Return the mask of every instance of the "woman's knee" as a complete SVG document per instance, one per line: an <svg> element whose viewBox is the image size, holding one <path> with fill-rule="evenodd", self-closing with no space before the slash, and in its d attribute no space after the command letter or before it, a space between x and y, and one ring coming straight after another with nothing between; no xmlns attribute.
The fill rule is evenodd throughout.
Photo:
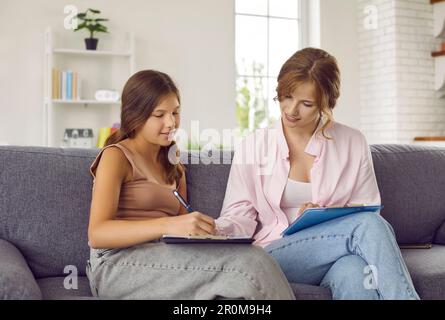
<svg viewBox="0 0 445 320"><path fill-rule="evenodd" d="M372 230L374 232L388 232L392 233L391 227L387 226L390 224L379 214L371 213L361 213L356 215L356 220L358 220L358 225L361 226L368 232Z"/></svg>

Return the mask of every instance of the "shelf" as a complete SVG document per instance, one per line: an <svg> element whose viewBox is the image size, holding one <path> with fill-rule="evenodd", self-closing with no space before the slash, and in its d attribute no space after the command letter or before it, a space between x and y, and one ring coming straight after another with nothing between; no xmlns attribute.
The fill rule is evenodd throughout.
<svg viewBox="0 0 445 320"><path fill-rule="evenodd" d="M67 104L121 104L121 101L107 101L89 100L67 100L55 99L50 100L54 103Z"/></svg>
<svg viewBox="0 0 445 320"><path fill-rule="evenodd" d="M435 51L431 53L431 56L434 57L444 56L445 55L445 51Z"/></svg>
<svg viewBox="0 0 445 320"><path fill-rule="evenodd" d="M443 137L437 136L435 137L415 137L414 141L444 141L445 143L445 136Z"/></svg>
<svg viewBox="0 0 445 320"><path fill-rule="evenodd" d="M430 146L434 147L445 148L445 136L432 136L430 137L415 137L413 143L417 145L426 146Z"/></svg>
<svg viewBox="0 0 445 320"><path fill-rule="evenodd" d="M135 47L134 34L130 31L125 39L118 37L111 39L113 44L108 50L86 50L82 42L74 42L75 38L69 39L73 44L71 48L68 44L55 44L55 39L59 39L61 35L54 32L51 27L46 27L44 37L44 76L43 90L42 137L46 146L51 147L59 146L66 128L84 128L93 129L93 136L96 136L101 128L115 122L119 121L119 109L122 104L121 100L115 101L97 101L93 93L100 89L111 87L121 87L125 80L135 72ZM53 70L58 66L74 70L82 74L81 80L87 79L91 77L92 81L78 83L78 97L85 97L72 100L62 99L61 95L53 96ZM128 64L128 72L124 70L114 73L112 78L106 80L99 76L98 70L87 68L92 64L97 65L97 68L112 68L119 63L119 67ZM60 88L62 82L55 86ZM115 40L119 40L120 46ZM81 89L89 89L84 91ZM77 75L79 80L79 73ZM58 99L51 98L58 97Z"/></svg>
<svg viewBox="0 0 445 320"><path fill-rule="evenodd" d="M126 57L130 57L132 53L128 52L107 51L95 50L85 50L73 49L55 48L54 50L53 48L53 53L62 54L82 55L89 56L107 56Z"/></svg>

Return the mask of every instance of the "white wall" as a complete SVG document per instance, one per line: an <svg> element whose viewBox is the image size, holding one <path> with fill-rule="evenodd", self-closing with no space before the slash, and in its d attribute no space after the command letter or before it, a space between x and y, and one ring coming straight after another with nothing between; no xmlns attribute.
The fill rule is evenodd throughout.
<svg viewBox="0 0 445 320"><path fill-rule="evenodd" d="M320 17L321 21L320 32L320 47L335 56L338 62L341 74L341 95L334 110L334 119L339 122L355 128L360 129L360 121L359 68L358 51L357 0L320 0Z"/></svg>
<svg viewBox="0 0 445 320"><path fill-rule="evenodd" d="M44 31L48 25L63 36L67 46L83 48L83 34L74 33L63 29L63 7L67 4L74 4L82 11L89 7L102 10L103 16L110 19L109 25L110 35L99 35L100 46L112 45L114 38L118 38L127 31L135 32L136 39L136 70L147 69L157 69L170 74L176 81L181 91L183 109L182 128L189 129L191 120L200 120L200 129L213 128L220 129L236 127L235 110L234 18L234 0L228 0L135 0L129 1L107 0L76 0L65 2L50 0L29 1L23 0L2 0L0 14L0 98L0 143L23 145L43 145L42 130Z"/></svg>
<svg viewBox="0 0 445 320"><path fill-rule="evenodd" d="M177 82L182 93L183 115L182 127L189 131L191 120L200 120L200 129L215 128L220 130L236 127L235 109L234 14L234 0L144 0L121 1L115 0L74 0L66 3L49 0L41 0L33 2L22 0L3 0L0 15L0 99L0 144L4 142L21 145L43 145L42 132L44 30L49 25L63 37L64 46L83 47L84 33L75 33L63 29L63 5L74 4L81 10L91 7L101 9L105 17L110 18L109 27L111 34L99 36L102 48L115 45L114 40L120 39L125 32L132 31L136 36L136 70L153 68L169 73ZM354 127L360 128L357 32L357 0L320 0L320 33L321 47L334 55L338 60L342 74L342 92L334 113L335 120Z"/></svg>
<svg viewBox="0 0 445 320"><path fill-rule="evenodd" d="M434 88L434 60L431 56L431 51L436 49L436 40L433 36L433 7L428 0L360 0L358 11L359 15L364 16L364 8L371 4L377 8L378 16L378 27L373 30L360 25L359 34L361 83L362 89L361 101L362 111L362 125L370 143L413 143L415 137L424 136L442 136L445 131L445 117L444 100L437 97ZM443 77L443 73L438 75Z"/></svg>

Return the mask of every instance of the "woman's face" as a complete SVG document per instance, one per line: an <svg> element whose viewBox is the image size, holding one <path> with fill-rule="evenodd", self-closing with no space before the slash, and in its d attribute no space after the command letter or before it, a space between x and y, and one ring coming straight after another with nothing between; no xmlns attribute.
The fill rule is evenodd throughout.
<svg viewBox="0 0 445 320"><path fill-rule="evenodd" d="M319 108L316 104L316 92L314 84L311 82L304 82L299 84L293 93L283 97L280 103L281 114L284 126L291 128L304 128L314 124L319 118Z"/></svg>
<svg viewBox="0 0 445 320"><path fill-rule="evenodd" d="M174 131L180 126L180 106L176 94L172 93L161 100L161 103L155 107L152 113L145 123L140 132L145 140L150 143L162 146L168 146L172 143Z"/></svg>

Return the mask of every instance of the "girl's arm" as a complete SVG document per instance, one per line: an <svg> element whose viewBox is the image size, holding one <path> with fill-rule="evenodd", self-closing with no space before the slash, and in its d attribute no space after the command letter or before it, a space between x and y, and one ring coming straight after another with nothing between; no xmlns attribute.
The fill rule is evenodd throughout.
<svg viewBox="0 0 445 320"><path fill-rule="evenodd" d="M124 155L119 149L113 147L104 150L96 171L95 181L93 191L88 231L89 245L94 248L123 248L155 240L160 238L164 234L189 235L204 235L213 233L212 219L197 212L188 215L139 220L128 220L116 218L121 185L131 167Z"/></svg>
<svg viewBox="0 0 445 320"><path fill-rule="evenodd" d="M103 151L100 161L97 167L90 211L90 216L88 232L89 243L92 248L109 248L126 247L158 238L165 232L165 227L161 220L128 221L116 219L121 186L131 166L121 151L117 148L112 147Z"/></svg>

